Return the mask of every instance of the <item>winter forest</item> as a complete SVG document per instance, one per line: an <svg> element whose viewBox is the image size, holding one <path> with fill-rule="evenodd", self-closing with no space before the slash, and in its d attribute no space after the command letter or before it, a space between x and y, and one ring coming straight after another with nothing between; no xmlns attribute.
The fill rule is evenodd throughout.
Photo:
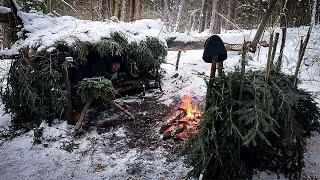
<svg viewBox="0 0 320 180"><path fill-rule="evenodd" d="M284 180L289 179L320 179L320 6L319 0L77 0L0 0L0 180L23 179L195 179L203 180L224 179Z"/></svg>

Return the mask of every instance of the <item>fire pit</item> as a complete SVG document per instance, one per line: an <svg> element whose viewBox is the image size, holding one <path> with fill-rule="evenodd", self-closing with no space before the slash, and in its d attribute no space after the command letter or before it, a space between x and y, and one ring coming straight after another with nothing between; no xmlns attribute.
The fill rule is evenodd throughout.
<svg viewBox="0 0 320 180"><path fill-rule="evenodd" d="M191 101L192 97L191 93L187 93L189 94L185 95L177 111L176 111L170 116L166 122L160 129L160 133L163 134L163 138L164 140L172 138L178 140L185 140L189 138L190 136L198 131L198 127L200 123L201 117L201 113L198 108L197 105L193 105Z"/></svg>

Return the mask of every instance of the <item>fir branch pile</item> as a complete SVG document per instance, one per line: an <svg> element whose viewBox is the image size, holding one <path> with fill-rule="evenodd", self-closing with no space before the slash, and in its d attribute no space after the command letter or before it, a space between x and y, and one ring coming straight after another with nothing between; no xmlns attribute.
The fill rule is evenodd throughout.
<svg viewBox="0 0 320 180"><path fill-rule="evenodd" d="M188 163L194 167L192 174L198 177L201 173L206 179L242 179L250 178L253 174L254 169L265 170L269 170L279 173L283 173L288 177L292 179L300 178L302 168L304 167L303 156L305 149L306 138L310 136L312 131L320 131L319 119L320 115L319 109L314 101L312 96L307 91L292 88L293 81L293 77L282 73L272 72L269 81L265 81L264 71L250 71L245 74L242 99L240 96L241 77L240 73L235 72L215 78L207 92L207 102L206 111L200 126L199 133L190 139L186 146L185 151L188 157Z"/></svg>
<svg viewBox="0 0 320 180"><path fill-rule="evenodd" d="M66 57L71 56L73 60L72 64L69 68L69 72L81 72L81 77L71 81L72 91L73 107L74 111L81 111L83 104L80 96L77 92L79 91L79 82L86 78L86 73L90 67L91 59L88 58L90 54L97 54L102 61L108 62L115 57L121 60L124 65L123 69L127 72L128 76L123 80L129 82L135 80L143 79L155 69L159 69L167 54L164 44L157 39L148 37L139 43L135 42L129 43L125 36L119 32L115 32L108 38L102 38L99 42L95 43L83 42L78 39L71 45L64 41L56 42L53 47L48 47L42 51L31 55L32 49L37 49L40 45L36 47L22 49L18 58L13 62L8 75L6 77L6 84L0 88L1 99L5 105L6 112L14 115L13 121L17 126L23 123L40 124L43 119L49 122L56 118L63 119L68 105L67 98L67 89L65 84L63 63ZM130 77L130 69L133 63L136 64L140 77ZM97 74L97 76L107 77L105 71L101 74Z"/></svg>
<svg viewBox="0 0 320 180"><path fill-rule="evenodd" d="M109 99L113 99L115 96L116 92L111 81L107 79L102 79L101 81L89 80L80 81L78 87L78 94L80 95L81 99L83 102L84 103L90 100L91 99L97 99L100 97Z"/></svg>

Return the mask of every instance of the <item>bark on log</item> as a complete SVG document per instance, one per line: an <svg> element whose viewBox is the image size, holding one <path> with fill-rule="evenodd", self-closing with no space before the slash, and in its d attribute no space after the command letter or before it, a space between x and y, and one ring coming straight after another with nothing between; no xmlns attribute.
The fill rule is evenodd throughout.
<svg viewBox="0 0 320 180"><path fill-rule="evenodd" d="M203 49L204 47L205 42L207 38L196 40L198 41L190 41L186 42L180 41L175 41L175 37L174 37L167 39L168 52L169 51L181 51L190 50ZM228 52L229 51L242 51L242 48L243 44L230 44L226 43L224 44ZM264 47L269 47L269 45L266 41L262 41L258 43Z"/></svg>

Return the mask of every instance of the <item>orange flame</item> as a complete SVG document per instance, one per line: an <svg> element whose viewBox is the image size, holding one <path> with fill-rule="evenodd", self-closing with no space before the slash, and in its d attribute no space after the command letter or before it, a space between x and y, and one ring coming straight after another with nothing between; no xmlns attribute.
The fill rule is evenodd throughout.
<svg viewBox="0 0 320 180"><path fill-rule="evenodd" d="M167 120L167 124L169 127L163 126L166 128L163 133L166 134L171 134L172 137L182 140L188 139L191 135L198 132L198 127L200 123L201 119L201 115L200 111L197 106L192 104L192 97L191 92L190 92L185 95L181 101L181 103L179 109L173 113L171 117Z"/></svg>
<svg viewBox="0 0 320 180"><path fill-rule="evenodd" d="M190 92L188 92L186 96L185 94L183 101L182 99L182 105L181 103L180 108L186 110L186 114L187 113L185 117L188 118L193 118L197 115L200 115L200 112L198 110L197 105L192 105L191 102L192 96Z"/></svg>

